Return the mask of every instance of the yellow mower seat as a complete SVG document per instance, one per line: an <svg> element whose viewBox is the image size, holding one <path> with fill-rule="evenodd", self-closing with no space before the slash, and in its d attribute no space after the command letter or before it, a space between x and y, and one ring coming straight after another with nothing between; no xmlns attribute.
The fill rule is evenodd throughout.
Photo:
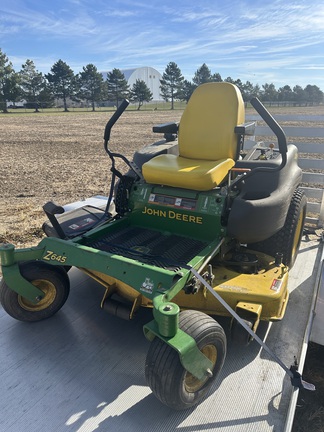
<svg viewBox="0 0 324 432"><path fill-rule="evenodd" d="M236 126L244 123L245 117L243 100L240 91L234 84L223 83L208 83L200 85L193 93L182 116L179 126L178 136L179 156L168 154L159 155L144 164L142 168L143 175L146 182L202 191L210 190L219 185L226 177L230 169L234 166L238 151L238 138L234 131Z"/></svg>

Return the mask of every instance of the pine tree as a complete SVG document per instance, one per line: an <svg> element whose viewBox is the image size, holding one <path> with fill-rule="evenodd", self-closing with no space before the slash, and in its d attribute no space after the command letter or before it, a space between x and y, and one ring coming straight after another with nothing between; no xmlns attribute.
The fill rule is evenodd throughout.
<svg viewBox="0 0 324 432"><path fill-rule="evenodd" d="M54 106L55 104L54 96L49 84L48 84L45 79L45 83L44 87L38 96L39 105L42 107L44 107L49 108Z"/></svg>
<svg viewBox="0 0 324 432"><path fill-rule="evenodd" d="M300 105L304 103L306 100L306 95L305 91L301 86L297 85L293 88L294 97L294 101Z"/></svg>
<svg viewBox="0 0 324 432"><path fill-rule="evenodd" d="M180 99L182 94L182 89L184 78L182 74L180 69L175 62L170 62L167 66L164 72L160 81L160 94L165 101L171 100L171 109L174 110L174 99Z"/></svg>
<svg viewBox="0 0 324 432"><path fill-rule="evenodd" d="M20 96L19 78L19 74L14 71L13 66L6 55L0 50L0 108L4 113L8 112L7 106L7 102L11 101L15 102Z"/></svg>
<svg viewBox="0 0 324 432"><path fill-rule="evenodd" d="M181 100L188 102L192 94L196 88L197 86L191 82L187 80L184 80L182 88Z"/></svg>
<svg viewBox="0 0 324 432"><path fill-rule="evenodd" d="M306 101L312 105L315 103L316 104L318 104L323 101L323 93L318 86L309 84L304 88L304 92L306 97Z"/></svg>
<svg viewBox="0 0 324 432"><path fill-rule="evenodd" d="M259 97L260 89L261 88L257 85L254 86L250 81L246 81L242 86L241 90L243 99L245 102L250 101L252 97Z"/></svg>
<svg viewBox="0 0 324 432"><path fill-rule="evenodd" d="M20 86L22 90L22 95L25 100L35 108L35 112L39 112L40 97L42 93L45 89L46 84L42 73L37 71L34 64L32 60L27 59L25 63L22 66L20 73Z"/></svg>
<svg viewBox="0 0 324 432"><path fill-rule="evenodd" d="M197 85L196 86L212 81L212 77L210 69L207 66L205 62L195 73L193 79L193 83Z"/></svg>
<svg viewBox="0 0 324 432"><path fill-rule="evenodd" d="M106 81L108 89L108 100L116 102L117 109L120 101L125 98L129 97L129 85L128 85L124 75L119 69L115 68L107 74L107 79Z"/></svg>
<svg viewBox="0 0 324 432"><path fill-rule="evenodd" d="M278 93L273 83L268 84L267 82L266 84L262 85L262 87L261 96L263 101L276 101L278 98Z"/></svg>
<svg viewBox="0 0 324 432"><path fill-rule="evenodd" d="M49 83L55 97L63 99L64 109L65 113L68 111L67 102L67 98L74 98L78 91L77 82L76 76L70 67L66 63L59 59L51 68L51 73L46 74L45 76Z"/></svg>
<svg viewBox="0 0 324 432"><path fill-rule="evenodd" d="M136 79L136 81L133 85L130 96L131 101L139 103L138 104L138 108L137 108L139 111L144 102L148 102L152 100L153 99L153 95L152 93L143 80Z"/></svg>
<svg viewBox="0 0 324 432"><path fill-rule="evenodd" d="M212 75L211 80L213 82L221 82L223 81L221 75L218 73L216 73Z"/></svg>
<svg viewBox="0 0 324 432"><path fill-rule="evenodd" d="M95 103L104 99L104 81L102 75L93 64L88 64L87 66L83 67L83 71L78 75L80 89L79 94L80 97L90 102L92 107L92 111L95 111Z"/></svg>

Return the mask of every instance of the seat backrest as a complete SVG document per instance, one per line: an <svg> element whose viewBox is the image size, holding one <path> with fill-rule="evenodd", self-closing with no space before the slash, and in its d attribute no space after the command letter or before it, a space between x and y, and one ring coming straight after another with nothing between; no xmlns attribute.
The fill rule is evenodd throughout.
<svg viewBox="0 0 324 432"><path fill-rule="evenodd" d="M178 139L180 156L191 159L214 160L218 160L226 158L230 158L235 160L237 156L238 142L237 136L234 132L234 127L244 123L245 119L244 103L240 91L237 86L226 82L213 82L200 85L193 93L186 107L179 124L179 134Z"/></svg>

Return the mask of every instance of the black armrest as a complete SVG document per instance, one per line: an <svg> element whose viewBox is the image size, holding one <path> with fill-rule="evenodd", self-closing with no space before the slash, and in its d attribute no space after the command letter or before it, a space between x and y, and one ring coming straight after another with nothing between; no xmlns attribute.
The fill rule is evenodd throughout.
<svg viewBox="0 0 324 432"><path fill-rule="evenodd" d="M50 215L60 214L64 213L64 209L63 207L58 205L53 202L50 201L43 205L43 209L46 214L52 214Z"/></svg>
<svg viewBox="0 0 324 432"><path fill-rule="evenodd" d="M236 126L234 129L234 131L236 134L253 136L255 133L256 122L252 122L248 123L245 123L241 125Z"/></svg>
<svg viewBox="0 0 324 432"><path fill-rule="evenodd" d="M173 122L169 122L171 123L166 123L153 126L153 131L154 133L177 134L178 130L179 123Z"/></svg>
<svg viewBox="0 0 324 432"><path fill-rule="evenodd" d="M64 212L64 208L50 201L46 203L43 207L43 209L48 218L56 232L61 239L65 239L67 237L66 236L57 219L55 215L58 214L63 214Z"/></svg>

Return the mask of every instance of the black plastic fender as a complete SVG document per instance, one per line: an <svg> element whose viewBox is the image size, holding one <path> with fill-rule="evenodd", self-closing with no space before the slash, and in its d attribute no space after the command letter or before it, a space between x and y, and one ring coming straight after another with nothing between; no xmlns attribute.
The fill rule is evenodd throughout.
<svg viewBox="0 0 324 432"><path fill-rule="evenodd" d="M298 166L297 161L297 148L293 145L288 145L287 162L283 168L279 170L259 171L251 172L249 176L240 184L240 192L233 200L229 213L227 224L227 231L228 235L236 239L242 243L252 243L262 241L268 238L281 229L284 225L292 196L301 181L302 171ZM255 161L243 160L237 162L236 166L240 168L251 168L252 170L256 167ZM280 164L281 155L279 156L275 163ZM262 165L262 161L258 163Z"/></svg>

